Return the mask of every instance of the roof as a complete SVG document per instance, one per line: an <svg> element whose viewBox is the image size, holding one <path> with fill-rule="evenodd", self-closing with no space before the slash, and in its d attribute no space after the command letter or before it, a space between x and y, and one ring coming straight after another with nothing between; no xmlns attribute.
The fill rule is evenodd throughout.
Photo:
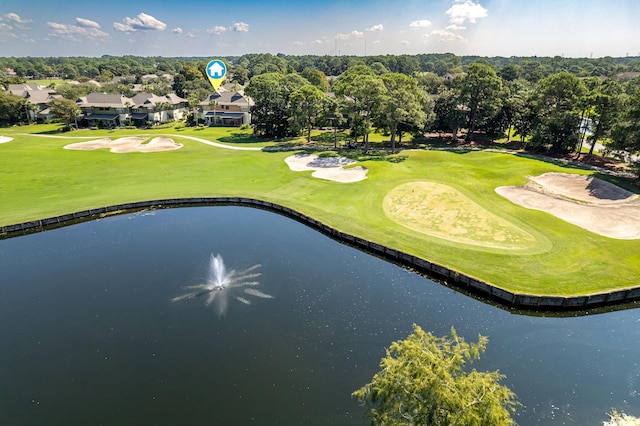
<svg viewBox="0 0 640 426"><path fill-rule="evenodd" d="M154 94L148 93L138 93L132 98L133 104L137 107L152 107L162 102L168 102L167 98L163 96L158 96Z"/></svg>
<svg viewBox="0 0 640 426"><path fill-rule="evenodd" d="M59 98L62 96L53 92L41 90L33 91L26 92L24 98L26 98L30 103L35 104L45 104L50 100L54 98Z"/></svg>
<svg viewBox="0 0 640 426"><path fill-rule="evenodd" d="M22 96L22 95L15 92L36 91L47 91L51 89L43 87L36 83L26 84L28 83L20 83L18 84L9 84L7 89L10 93L15 94Z"/></svg>
<svg viewBox="0 0 640 426"><path fill-rule="evenodd" d="M134 104L132 100L122 95L117 94L95 93L89 93L86 97L79 98L76 102L80 107L89 107L93 106L97 107L114 108L126 108Z"/></svg>
<svg viewBox="0 0 640 426"><path fill-rule="evenodd" d="M187 100L178 96L174 94L169 94L165 96L157 96L151 93L139 93L134 96L131 100L136 107L143 108L151 108L155 106L160 103L168 103L173 106L184 102L188 102Z"/></svg>
<svg viewBox="0 0 640 426"><path fill-rule="evenodd" d="M244 92L240 91L231 92L219 90L211 94L202 102L199 105L205 106L210 104L211 102L215 102L219 105L227 105L250 106L254 105L253 99L245 95L244 96Z"/></svg>

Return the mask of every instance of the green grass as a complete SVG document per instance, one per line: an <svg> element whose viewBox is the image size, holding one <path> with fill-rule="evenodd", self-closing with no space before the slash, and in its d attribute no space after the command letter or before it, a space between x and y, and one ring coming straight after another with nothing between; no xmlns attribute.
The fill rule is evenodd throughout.
<svg viewBox="0 0 640 426"><path fill-rule="evenodd" d="M165 198L203 196L244 196L275 202L298 210L340 230L417 255L512 291L547 295L576 295L639 285L640 272L640 240L623 241L605 238L569 224L545 213L516 206L493 192L496 186L524 184L527 176L548 172L591 173L577 168L565 168L552 163L515 155L489 152L403 151L404 161L365 161L360 163L369 169L368 180L347 184L311 178L311 172L291 172L284 161L292 152L241 151L218 148L180 137L182 135L222 141L231 145L259 147L273 143L255 139L247 132L226 128L135 130L102 130L59 133L53 124L0 129L0 135L15 137L14 141L0 145L0 226L93 208L129 202ZM529 248L514 250L469 245L416 232L388 218L383 211L383 200L389 192L403 184L423 181L449 185L485 210L533 236L538 243ZM88 151L63 150L64 145L79 140L66 137L117 137L171 133L184 147L180 150L157 153L112 154L106 150ZM44 135L65 136L59 139L34 135Z"/></svg>

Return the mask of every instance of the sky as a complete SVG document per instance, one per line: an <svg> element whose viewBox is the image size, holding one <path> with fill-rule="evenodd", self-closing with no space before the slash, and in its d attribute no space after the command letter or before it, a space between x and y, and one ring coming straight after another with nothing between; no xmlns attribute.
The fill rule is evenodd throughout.
<svg viewBox="0 0 640 426"><path fill-rule="evenodd" d="M0 0L0 57L18 56L80 56L125 55L179 57L237 56L248 53L280 53L294 55L355 55L360 56L394 54L453 53L457 55L504 56L624 57L640 55L640 0L327 0L323 1L245 0L237 2L209 0L156 1L24 0Z"/></svg>

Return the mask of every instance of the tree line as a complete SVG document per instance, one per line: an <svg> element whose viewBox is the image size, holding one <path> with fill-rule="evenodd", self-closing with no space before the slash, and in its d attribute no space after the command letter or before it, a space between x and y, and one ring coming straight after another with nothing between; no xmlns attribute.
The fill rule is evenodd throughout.
<svg viewBox="0 0 640 426"><path fill-rule="evenodd" d="M516 137L527 150L560 153L581 152L586 141L590 146L589 155L597 143L606 142L608 149L636 153L640 151L640 76L624 82L613 78L591 77L581 78L567 71L553 73L534 83L522 78L507 78L486 61L481 59L466 66L464 71L446 80L432 72L419 72L411 76L401 73L378 70L363 64L350 67L331 82L332 97L298 73L270 72L251 77L245 92L254 98L253 123L257 136L280 137L299 135L303 130L309 139L311 128L328 126L349 129L353 141L361 140L367 151L369 133L374 128L389 132L392 152L403 131L420 137L428 133L448 133L457 141L459 129L466 129L466 139Z"/></svg>
<svg viewBox="0 0 640 426"><path fill-rule="evenodd" d="M340 56L324 55L295 55L256 53L239 56L223 57L237 78L247 80L253 76L269 72L301 72L306 68L314 68L329 76L336 76L356 65L366 65L379 73L386 71L412 75L419 72L432 72L442 76L448 72L460 72L470 64L482 59L498 70L502 76L511 79L519 77L534 82L555 73L566 71L579 77L598 76L613 76L620 73L633 71L640 72L640 57L615 58L611 57L590 58L540 57L496 57L458 56L451 53L437 53L410 55ZM75 79L87 78L108 81L114 76L140 76L146 74L178 73L184 66L205 64L211 59L206 57L162 57L118 56L104 55L100 57L0 57L0 69L12 68L18 77L38 79L56 78Z"/></svg>

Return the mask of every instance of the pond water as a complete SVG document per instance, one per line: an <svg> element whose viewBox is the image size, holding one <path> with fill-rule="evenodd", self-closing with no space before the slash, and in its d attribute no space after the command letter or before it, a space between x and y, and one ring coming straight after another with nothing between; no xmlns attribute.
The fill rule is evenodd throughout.
<svg viewBox="0 0 640 426"><path fill-rule="evenodd" d="M290 219L264 211L240 207L196 207L128 214L0 241L0 424L165 424L366 425L362 409L349 394L370 380L390 342L407 337L415 323L441 337L453 327L469 341L486 334L490 343L481 360L473 365L480 370L500 370L523 405L514 418L521 425L600 425L612 408L640 416L640 309L565 318L518 315L468 297L380 259L338 243ZM186 289L210 281L211 255L220 255L227 272L253 268L248 274L260 274L210 300L211 288ZM195 297L178 298L192 291Z"/></svg>

